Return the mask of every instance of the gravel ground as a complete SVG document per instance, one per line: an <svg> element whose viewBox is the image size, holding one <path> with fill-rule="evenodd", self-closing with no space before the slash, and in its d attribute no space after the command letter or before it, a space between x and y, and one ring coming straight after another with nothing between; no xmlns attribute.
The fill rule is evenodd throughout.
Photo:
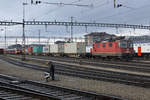
<svg viewBox="0 0 150 100"><path fill-rule="evenodd" d="M87 67L87 68L100 69L100 70L115 71L115 72L123 72L123 73L136 74L136 75L145 75L145 76L150 76L150 73L147 72L130 71L130 70L116 69L116 68L107 68L107 67L101 67L100 65L98 68L97 66L92 66L92 65L81 65L77 63L60 62L60 61L55 61L55 60L48 60L48 61L51 61L55 63L56 62L56 63L60 63L60 64L75 65L76 67L84 67L84 68ZM31 63L34 63L34 64L40 64L41 65L41 63L37 61L27 61ZM12 55L10 57L12 57L12 58L15 57L15 60L16 60L16 56ZM36 59L36 58L32 58L32 59ZM38 58L37 58L38 59ZM20 59L19 59L20 60ZM115 65L115 64L114 65ZM116 65L117 65L117 64Z"/></svg>
<svg viewBox="0 0 150 100"><path fill-rule="evenodd" d="M71 77L67 76L57 75L57 80L55 81L51 81L46 84L52 84L59 85L63 86L68 87L85 90L92 91L94 91L98 93L102 93L116 96L126 98L130 100L150 100L150 89L148 88L143 88L134 86L130 86L116 83L107 82L92 80L83 79L79 78ZM45 83L44 74L44 72L34 70L26 68L24 68L12 65L0 60L0 74L5 74L13 76L20 77L25 79L38 81L43 82Z"/></svg>

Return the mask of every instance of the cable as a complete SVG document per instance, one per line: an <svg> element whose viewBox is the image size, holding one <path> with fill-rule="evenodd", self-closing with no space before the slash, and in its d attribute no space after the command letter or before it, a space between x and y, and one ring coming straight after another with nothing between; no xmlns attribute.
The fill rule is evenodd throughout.
<svg viewBox="0 0 150 100"><path fill-rule="evenodd" d="M59 7L52 9L41 15L34 18L35 19L42 17L48 14L56 11L59 10L59 9L65 7L63 6L59 6ZM77 0L70 3L75 3L83 1L84 0Z"/></svg>
<svg viewBox="0 0 150 100"><path fill-rule="evenodd" d="M109 4L110 2L110 0L107 0L107 1L101 4L97 5L96 6L94 2L94 5L92 9L85 10L80 12L81 15L85 14L86 11L86 13L90 13L90 12L95 10L97 8L102 7ZM82 17L78 17L78 19L82 19L81 20L86 18L88 18L84 16L88 16L90 14L83 16ZM94 15L92 14L91 14L90 15ZM97 3L96 2L96 4L97 4Z"/></svg>
<svg viewBox="0 0 150 100"><path fill-rule="evenodd" d="M90 9L82 11L80 12L83 13L88 12L88 13L93 10L95 9L106 5L109 4L109 0L107 0L107 1L99 5L91 7L93 8L89 10Z"/></svg>
<svg viewBox="0 0 150 100"><path fill-rule="evenodd" d="M147 17L142 17L142 19L140 18L136 18L136 19L134 17L134 19L135 20L139 20L138 21L141 19L142 20L146 20L145 19L150 17L150 16L145 16ZM133 19L130 19L125 21L133 22L131 21L133 21L133 20ZM139 17L139 16L138 15L138 17ZM149 19L148 18L148 20L149 20Z"/></svg>
<svg viewBox="0 0 150 100"><path fill-rule="evenodd" d="M116 16L117 14L117 18L119 16L125 15L123 14L127 14L142 8L142 9L146 7L149 7L150 5L150 4L146 5L145 5L141 7L136 8L133 10L131 10L131 9L124 12L120 12L112 15L99 18L100 19L96 21L98 21L102 19L105 19Z"/></svg>

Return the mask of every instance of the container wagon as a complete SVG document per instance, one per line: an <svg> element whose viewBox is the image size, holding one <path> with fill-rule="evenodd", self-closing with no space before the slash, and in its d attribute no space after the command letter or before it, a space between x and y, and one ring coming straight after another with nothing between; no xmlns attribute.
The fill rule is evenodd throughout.
<svg viewBox="0 0 150 100"><path fill-rule="evenodd" d="M0 53L1 55L4 54L4 49L0 49Z"/></svg>
<svg viewBox="0 0 150 100"><path fill-rule="evenodd" d="M75 43L65 43L64 46L64 53L69 56L82 57L80 56L84 57L83 56L85 57L86 51L86 46L84 42L77 42Z"/></svg>
<svg viewBox="0 0 150 100"><path fill-rule="evenodd" d="M33 47L28 47L28 55L33 55Z"/></svg>
<svg viewBox="0 0 150 100"><path fill-rule="evenodd" d="M58 44L51 44L50 47L50 55L54 56L58 56L59 55L58 48Z"/></svg>
<svg viewBox="0 0 150 100"><path fill-rule="evenodd" d="M59 43L58 46L58 52L60 56L65 56L64 51L64 43Z"/></svg>
<svg viewBox="0 0 150 100"><path fill-rule="evenodd" d="M91 52L93 51L91 51L93 47L93 45L88 45L90 46L86 46L86 57L91 58L89 57L93 57L92 56Z"/></svg>
<svg viewBox="0 0 150 100"><path fill-rule="evenodd" d="M43 49L43 55L50 55L50 45L46 45L48 46L44 46Z"/></svg>
<svg viewBox="0 0 150 100"><path fill-rule="evenodd" d="M33 49L33 55L42 55L43 51L43 46L34 46Z"/></svg>

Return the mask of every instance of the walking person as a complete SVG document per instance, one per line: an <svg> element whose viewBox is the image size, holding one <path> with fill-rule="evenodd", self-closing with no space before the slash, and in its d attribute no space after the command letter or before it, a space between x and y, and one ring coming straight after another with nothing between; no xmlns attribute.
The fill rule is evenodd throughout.
<svg viewBox="0 0 150 100"><path fill-rule="evenodd" d="M51 61L50 60L48 64L49 68L50 74L52 80L55 80L55 74L54 76L55 72L55 67Z"/></svg>

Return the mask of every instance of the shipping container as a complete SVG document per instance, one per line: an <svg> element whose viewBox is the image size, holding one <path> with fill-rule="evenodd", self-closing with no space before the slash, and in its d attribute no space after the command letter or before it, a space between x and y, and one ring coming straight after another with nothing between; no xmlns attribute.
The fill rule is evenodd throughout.
<svg viewBox="0 0 150 100"><path fill-rule="evenodd" d="M51 44L50 47L50 51L51 55L53 52L54 54L58 53L58 44Z"/></svg>
<svg viewBox="0 0 150 100"><path fill-rule="evenodd" d="M0 54L4 54L4 49L0 49Z"/></svg>
<svg viewBox="0 0 150 100"><path fill-rule="evenodd" d="M87 46L86 47L86 53L91 53L91 49L94 47L91 45Z"/></svg>
<svg viewBox="0 0 150 100"><path fill-rule="evenodd" d="M87 46L86 47L86 57L92 57L91 51L92 52L93 45L89 45Z"/></svg>
<svg viewBox="0 0 150 100"><path fill-rule="evenodd" d="M44 46L43 49L43 54L46 55L50 54L50 45L46 45L48 46Z"/></svg>
<svg viewBox="0 0 150 100"><path fill-rule="evenodd" d="M33 54L33 47L28 47L28 54L31 55Z"/></svg>
<svg viewBox="0 0 150 100"><path fill-rule="evenodd" d="M25 54L28 54L28 48L25 48Z"/></svg>
<svg viewBox="0 0 150 100"><path fill-rule="evenodd" d="M33 52L35 55L39 55L42 54L43 50L43 46L34 46L33 48Z"/></svg>
<svg viewBox="0 0 150 100"><path fill-rule="evenodd" d="M59 43L58 46L58 52L61 54L65 53L64 52L64 43Z"/></svg>
<svg viewBox="0 0 150 100"><path fill-rule="evenodd" d="M64 53L69 54L85 54L86 52L86 46L84 42L77 42L75 43L65 43L64 48Z"/></svg>

